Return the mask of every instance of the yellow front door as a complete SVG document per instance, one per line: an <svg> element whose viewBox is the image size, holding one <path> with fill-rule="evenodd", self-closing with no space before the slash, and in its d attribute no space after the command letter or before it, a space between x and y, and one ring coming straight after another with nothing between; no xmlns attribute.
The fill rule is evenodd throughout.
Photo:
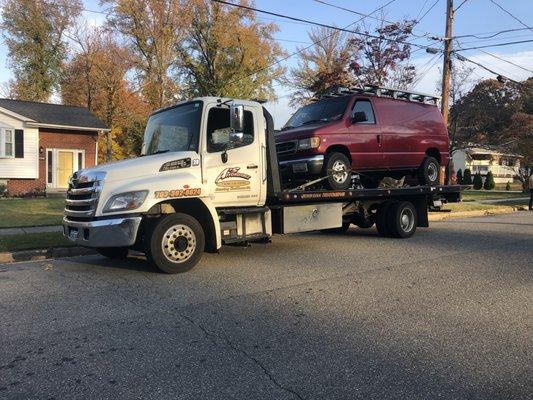
<svg viewBox="0 0 533 400"><path fill-rule="evenodd" d="M60 188L64 188L68 187L68 182L69 178L73 173L73 153L65 151L58 151L58 161L57 186Z"/></svg>

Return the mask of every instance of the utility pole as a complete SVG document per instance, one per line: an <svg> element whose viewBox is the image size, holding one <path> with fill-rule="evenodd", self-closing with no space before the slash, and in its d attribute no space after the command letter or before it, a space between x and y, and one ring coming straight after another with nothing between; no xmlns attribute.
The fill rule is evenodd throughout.
<svg viewBox="0 0 533 400"><path fill-rule="evenodd" d="M451 71L452 63L451 59L452 51L452 30L454 14L453 4L453 0L447 0L446 23L444 43L444 57L443 66L442 89L442 93L441 110L445 123L448 124L449 104L449 98L451 75Z"/></svg>

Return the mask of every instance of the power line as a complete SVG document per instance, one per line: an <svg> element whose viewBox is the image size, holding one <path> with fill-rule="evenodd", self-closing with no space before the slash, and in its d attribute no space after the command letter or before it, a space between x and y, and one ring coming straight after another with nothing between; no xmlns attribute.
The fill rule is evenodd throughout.
<svg viewBox="0 0 533 400"><path fill-rule="evenodd" d="M454 10L455 12L459 10L468 0L463 0L455 10Z"/></svg>
<svg viewBox="0 0 533 400"><path fill-rule="evenodd" d="M526 30L530 30L530 28L517 28L515 29L508 29L500 31L494 32L488 32L475 34L471 34L461 35L453 37L455 39L463 38L468 37L473 37L479 39L487 39L492 38L503 33L513 32ZM484 36L480 37L476 35L486 34L490 33L492 34L488 36Z"/></svg>
<svg viewBox="0 0 533 400"><path fill-rule="evenodd" d="M520 23L520 24L533 31L533 28L529 26L522 21L507 10L494 0L490 0L491 2L514 19Z"/></svg>
<svg viewBox="0 0 533 400"><path fill-rule="evenodd" d="M519 84L521 83L501 74L495 71L476 61L470 59L456 52L455 51L456 58L463 62L468 62L478 66L479 67L495 75L500 76L514 83Z"/></svg>
<svg viewBox="0 0 533 400"><path fill-rule="evenodd" d="M436 6L439 1L440 0L436 0L420 18L420 19L417 20L417 24L428 15L429 12Z"/></svg>
<svg viewBox="0 0 533 400"><path fill-rule="evenodd" d="M230 82L229 85L254 75L270 68L281 63L281 62L285 61L290 58L301 53L324 40L330 38L335 33L331 33L333 34L328 35L320 40L314 42L310 45L296 51L292 53L287 56L282 58L243 77ZM361 17L356 21L346 26L344 29L346 29L353 25L357 24L368 16L373 14L381 10L397 0L391 0L384 5L379 7L366 16Z"/></svg>
<svg viewBox="0 0 533 400"><path fill-rule="evenodd" d="M317 26L358 35L386 41L391 42L422 48L426 48L429 46L425 46L415 43L414 43L392 39L388 39L381 36L350 30L346 28L340 28L333 25L325 24L287 15L259 9L247 6L240 4L231 3L227 1L223 0L210 0L214 2L227 5L234 7L275 16L285 18L292 20L309 23Z"/></svg>
<svg viewBox="0 0 533 400"><path fill-rule="evenodd" d="M461 41L462 46L463 45L470 44L474 43L474 44L478 45L482 43L488 43L493 42L504 39L506 40L517 39L522 39L526 38L528 39L532 38L531 34L522 34L520 35L515 35L507 36L503 38L482 39L467 41Z"/></svg>
<svg viewBox="0 0 533 400"><path fill-rule="evenodd" d="M472 47L461 49L465 51L468 50L479 49L493 47L497 47L510 45L517 44L533 42L533 39L529 40L526 40L510 42L501 43L489 45L479 46Z"/></svg>
<svg viewBox="0 0 533 400"><path fill-rule="evenodd" d="M533 70L528 69L513 62L505 59L501 57L483 50L480 50L481 52L490 56L494 58L498 59L523 70L528 72L533 73Z"/></svg>

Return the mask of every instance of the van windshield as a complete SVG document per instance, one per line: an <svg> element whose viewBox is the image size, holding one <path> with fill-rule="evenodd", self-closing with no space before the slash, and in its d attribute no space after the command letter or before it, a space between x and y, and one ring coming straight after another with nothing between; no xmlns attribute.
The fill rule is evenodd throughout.
<svg viewBox="0 0 533 400"><path fill-rule="evenodd" d="M294 128L304 125L309 124L334 121L341 119L350 100L350 96L345 96L336 98L324 100L307 105L301 108L290 118L282 129L283 130Z"/></svg>
<svg viewBox="0 0 533 400"><path fill-rule="evenodd" d="M186 103L154 114L149 119L145 130L144 139L144 143L145 155L177 151L198 151L198 143L201 117L202 113L202 102L200 101Z"/></svg>

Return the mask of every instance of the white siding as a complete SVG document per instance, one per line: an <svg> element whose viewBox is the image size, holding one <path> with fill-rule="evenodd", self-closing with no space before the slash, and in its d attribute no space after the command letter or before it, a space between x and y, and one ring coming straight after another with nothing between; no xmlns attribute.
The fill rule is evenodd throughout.
<svg viewBox="0 0 533 400"><path fill-rule="evenodd" d="M24 127L23 122L10 116L0 112L0 126L9 126L15 129L24 129L24 158L0 158L0 179L11 178L31 178L36 179L38 178L39 156L38 152L39 144L39 137L38 128L32 128Z"/></svg>

